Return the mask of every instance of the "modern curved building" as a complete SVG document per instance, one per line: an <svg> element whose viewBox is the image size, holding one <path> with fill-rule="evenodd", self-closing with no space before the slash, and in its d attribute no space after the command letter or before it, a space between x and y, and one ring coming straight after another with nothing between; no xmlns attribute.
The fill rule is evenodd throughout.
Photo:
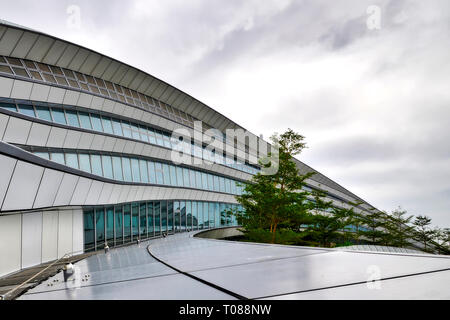
<svg viewBox="0 0 450 320"><path fill-rule="evenodd" d="M67 254L74 255L103 248L106 243L111 247L178 232L236 225L236 220L225 211L238 206L234 196L243 190L239 182L248 181L260 168L247 159L265 155L264 150L222 135L224 144L241 151L231 157L222 149L209 150L202 139L189 143L191 163L174 164L171 157L176 142L170 136L175 129L184 129L194 137L214 128L224 133L226 129L244 129L239 125L193 97L150 74L104 55L61 39L2 21L0 25L0 166L0 276L57 259ZM349 201L361 201L360 210L365 211L374 207L318 172L307 181L309 187L326 191L330 200L339 206ZM300 172L315 171L296 159ZM203 132L197 132L194 123L201 120ZM249 140L262 141L255 134L248 133Z"/></svg>

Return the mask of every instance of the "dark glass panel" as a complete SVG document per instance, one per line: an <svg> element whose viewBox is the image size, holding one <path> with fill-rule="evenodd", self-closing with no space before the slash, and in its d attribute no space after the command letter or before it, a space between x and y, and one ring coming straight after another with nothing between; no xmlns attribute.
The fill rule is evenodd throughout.
<svg viewBox="0 0 450 320"><path fill-rule="evenodd" d="M147 238L147 205L144 201L143 203L140 203L139 220L140 218L140 234L141 238Z"/></svg>
<svg viewBox="0 0 450 320"><path fill-rule="evenodd" d="M154 230L155 230L154 226L155 218L154 220L153 207L154 207L153 202L147 202L147 224L149 238L150 237L154 236Z"/></svg>
<svg viewBox="0 0 450 320"><path fill-rule="evenodd" d="M124 242L126 243L131 241L131 206L130 204L126 204L123 208L124 212L124 222L123 220L124 228Z"/></svg>
<svg viewBox="0 0 450 320"><path fill-rule="evenodd" d="M173 210L175 219L174 228L175 232L179 232L180 230L180 202L178 201L174 201L173 204Z"/></svg>
<svg viewBox="0 0 450 320"><path fill-rule="evenodd" d="M36 106L36 110L37 114L40 119L48 121L52 121L52 120L49 108L40 106Z"/></svg>
<svg viewBox="0 0 450 320"><path fill-rule="evenodd" d="M96 216L96 242L97 240L96 247L98 249L100 249L104 247L105 237L105 221L104 208L97 208L96 210L95 208Z"/></svg>
<svg viewBox="0 0 450 320"><path fill-rule="evenodd" d="M115 207L115 233L115 244L118 245L123 243L123 215L122 206L120 205L116 206Z"/></svg>
<svg viewBox="0 0 450 320"><path fill-rule="evenodd" d="M180 204L180 219L181 217L180 225L181 231L186 231L186 203L183 201L181 201Z"/></svg>
<svg viewBox="0 0 450 320"><path fill-rule="evenodd" d="M31 105L24 105L20 104L18 105L19 109L19 112L25 115L33 117L36 117L33 106Z"/></svg>
<svg viewBox="0 0 450 320"><path fill-rule="evenodd" d="M106 233L107 241L109 246L113 245L114 235L114 208L112 207L107 207L106 210Z"/></svg>
<svg viewBox="0 0 450 320"><path fill-rule="evenodd" d="M154 207L154 224L155 236L160 235L161 231L161 226L160 207L160 203L159 201L155 201L154 203L153 201Z"/></svg>
<svg viewBox="0 0 450 320"><path fill-rule="evenodd" d="M86 252L95 250L94 243L95 234L94 221L94 210L90 209L84 211L84 216L83 214L84 222L84 249Z"/></svg>
<svg viewBox="0 0 450 320"><path fill-rule="evenodd" d="M168 227L168 231L172 233L178 231L177 229L177 225L175 224L174 226L174 205L173 201L168 201L167 204L167 214L168 218L167 219Z"/></svg>
<svg viewBox="0 0 450 320"><path fill-rule="evenodd" d="M167 232L167 201L161 201L161 231L163 232Z"/></svg>
<svg viewBox="0 0 450 320"><path fill-rule="evenodd" d="M138 238L139 234L139 203L133 203L132 206L132 232L133 240Z"/></svg>

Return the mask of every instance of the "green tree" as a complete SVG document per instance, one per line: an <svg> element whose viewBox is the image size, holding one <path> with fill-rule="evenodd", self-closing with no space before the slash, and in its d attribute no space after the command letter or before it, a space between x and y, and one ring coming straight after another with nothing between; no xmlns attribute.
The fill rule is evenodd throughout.
<svg viewBox="0 0 450 320"><path fill-rule="evenodd" d="M445 228L443 229L439 228L435 228L433 233L434 235L434 239L433 239L437 244L438 253L441 254L450 254L450 228Z"/></svg>
<svg viewBox="0 0 450 320"><path fill-rule="evenodd" d="M358 216L360 221L361 226L359 232L360 236L364 238L373 244L385 244L388 238L388 234L385 230L386 222L386 214L373 208L368 214L362 214Z"/></svg>
<svg viewBox="0 0 450 320"><path fill-rule="evenodd" d="M331 202L327 202L321 199L321 194L315 194L315 200L312 204L313 213L311 217L311 222L307 229L307 230L312 238L319 242L320 246L331 247L331 241L340 237L345 227L350 225L354 217L354 207L344 208L331 206Z"/></svg>
<svg viewBox="0 0 450 320"><path fill-rule="evenodd" d="M413 218L413 215L407 216L407 211L403 210L399 207L390 214L385 214L386 219L384 227L386 230L388 235L386 238L386 245L397 247L405 247L410 245L410 241L413 236L414 227L410 225Z"/></svg>
<svg viewBox="0 0 450 320"><path fill-rule="evenodd" d="M245 185L243 194L236 197L237 201L241 204L244 209L245 214L240 213L237 218L239 223L247 230L258 228L269 229L272 236L271 242L275 243L278 226L283 225L292 226L296 224L299 225L303 220L307 219L308 192L303 190L306 180L314 174L312 173L300 174L292 158L303 150L307 146L304 142L304 137L289 128L284 134L271 136L274 147L278 147L278 154L268 153L269 162L278 159L278 171L272 175L265 175L261 173L254 175L251 181ZM270 163L265 166L270 167Z"/></svg>
<svg viewBox="0 0 450 320"><path fill-rule="evenodd" d="M433 230L430 229L431 222L431 218L427 216L422 215L418 215L415 219L413 223L415 227L415 239L422 243L424 246L425 251L427 250L427 246L431 241L433 237Z"/></svg>

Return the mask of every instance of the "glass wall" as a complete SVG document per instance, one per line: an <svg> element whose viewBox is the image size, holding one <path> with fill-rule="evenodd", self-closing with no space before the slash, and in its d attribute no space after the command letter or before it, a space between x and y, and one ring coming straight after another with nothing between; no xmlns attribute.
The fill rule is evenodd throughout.
<svg viewBox="0 0 450 320"><path fill-rule="evenodd" d="M144 239L161 236L163 232L171 233L211 228L237 225L235 221L224 212L234 207L242 211L241 206L222 203L197 201L153 201L129 203L122 205L88 208L84 208L84 228L85 252L104 248L106 236L108 246L113 247L136 241L138 239Z"/></svg>
<svg viewBox="0 0 450 320"><path fill-rule="evenodd" d="M167 186L193 188L211 191L230 193L236 195L241 195L243 191L242 183L235 180L210 174L187 168L180 167L168 164L141 159L125 157L69 152L34 152L36 155L67 166L110 179L132 183L145 183L167 185ZM187 177L198 175L202 179L200 183L191 184L191 180ZM220 188L221 180L228 188Z"/></svg>
<svg viewBox="0 0 450 320"><path fill-rule="evenodd" d="M195 144L184 143L171 139L171 133L161 131L145 126L128 122L128 121L106 117L101 115L73 110L70 107L37 105L29 101L30 104L0 103L0 107L12 111L18 112L31 117L38 118L42 120L104 133L111 134L136 140L156 145L174 150L181 150L194 156L239 170L251 174L257 174L261 169L251 165L239 162L223 155L216 154L211 158L209 150L204 147L196 149ZM184 180L183 184L187 184L190 178L187 172L179 172L179 179ZM219 191L219 183L217 183L214 190Z"/></svg>

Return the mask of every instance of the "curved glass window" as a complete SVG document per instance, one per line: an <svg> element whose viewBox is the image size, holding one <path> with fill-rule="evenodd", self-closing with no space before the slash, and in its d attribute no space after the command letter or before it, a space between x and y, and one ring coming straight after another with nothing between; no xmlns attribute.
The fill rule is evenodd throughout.
<svg viewBox="0 0 450 320"><path fill-rule="evenodd" d="M80 170L82 170L91 173L91 171L90 158L88 154L79 154Z"/></svg>
<svg viewBox="0 0 450 320"><path fill-rule="evenodd" d="M102 161L103 173L105 177L110 179L114 179L112 163L112 161L111 157L102 155Z"/></svg>
<svg viewBox="0 0 450 320"><path fill-rule="evenodd" d="M116 156L112 157L113 167L114 175L114 179L121 181L123 180L123 175L121 159L120 157L114 157Z"/></svg>
<svg viewBox="0 0 450 320"><path fill-rule="evenodd" d="M139 163L138 159L133 158L132 160L131 158L131 162L132 172L133 182L141 182L140 169Z"/></svg>
<svg viewBox="0 0 450 320"><path fill-rule="evenodd" d="M51 153L51 160L58 163L63 164L65 164L64 154L62 153Z"/></svg>
<svg viewBox="0 0 450 320"><path fill-rule="evenodd" d="M66 165L73 168L78 169L79 169L78 159L78 155L76 154L71 153L67 153L66 156Z"/></svg>
<svg viewBox="0 0 450 320"><path fill-rule="evenodd" d="M111 119L106 117L101 116L102 125L104 132L111 134L114 134L113 128L112 126Z"/></svg>
<svg viewBox="0 0 450 320"><path fill-rule="evenodd" d="M114 134L117 135L123 136L124 135L122 130L122 126L119 120L117 120L113 119L112 121L113 131L114 129Z"/></svg>
<svg viewBox="0 0 450 320"><path fill-rule="evenodd" d="M19 104L19 112L25 115L33 117L36 117L33 106L27 105L25 105Z"/></svg>
<svg viewBox="0 0 450 320"><path fill-rule="evenodd" d="M101 161L101 157L98 155L91 155L91 161L92 173L96 175L103 176L102 165Z"/></svg>
<svg viewBox="0 0 450 320"><path fill-rule="evenodd" d="M80 127L78 116L77 112L65 110L67 111L65 112L67 117L68 124L72 126L79 127Z"/></svg>
<svg viewBox="0 0 450 320"><path fill-rule="evenodd" d="M51 109L52 113L53 120L57 123L63 124L65 125L67 124L64 112L62 109L53 109L53 108Z"/></svg>
<svg viewBox="0 0 450 320"><path fill-rule="evenodd" d="M122 159L123 173L124 177L124 181L129 182L133 181L132 180L132 176L130 159L128 158L123 157Z"/></svg>
<svg viewBox="0 0 450 320"><path fill-rule="evenodd" d="M147 183L179 187L192 188L218 192L223 192L233 194L242 194L243 186L241 182L196 170L143 159L107 155L67 152L33 152L38 156L67 166L110 179L135 183Z"/></svg>
<svg viewBox="0 0 450 320"><path fill-rule="evenodd" d="M148 170L147 165L147 161L143 160L139 160L140 171L141 175L141 181L145 183L149 183Z"/></svg>
<svg viewBox="0 0 450 320"><path fill-rule="evenodd" d="M13 103L0 103L0 108L21 113L27 116L36 117L43 120L99 132L103 132L150 143L174 150L179 150L179 141L172 141L170 133L157 130L135 123L101 116L97 114L74 110L66 107L56 108L51 108L40 105L36 106L31 102L17 105ZM209 162L214 162L221 164L252 174L256 174L258 170L251 166L244 163L238 163L227 157L228 162L223 163L224 155L214 152L193 144L188 141L181 142L184 146L182 150L193 156L205 159Z"/></svg>
<svg viewBox="0 0 450 320"><path fill-rule="evenodd" d="M52 119L51 114L49 108L46 107L36 106L36 110L37 114L40 119L48 121L52 121Z"/></svg>
<svg viewBox="0 0 450 320"><path fill-rule="evenodd" d="M92 127L89 115L88 113L80 112L78 113L81 126L82 128L90 130L92 129Z"/></svg>
<svg viewBox="0 0 450 320"><path fill-rule="evenodd" d="M93 129L96 131L101 132L103 132L102 123L100 116L91 114L90 116Z"/></svg>

